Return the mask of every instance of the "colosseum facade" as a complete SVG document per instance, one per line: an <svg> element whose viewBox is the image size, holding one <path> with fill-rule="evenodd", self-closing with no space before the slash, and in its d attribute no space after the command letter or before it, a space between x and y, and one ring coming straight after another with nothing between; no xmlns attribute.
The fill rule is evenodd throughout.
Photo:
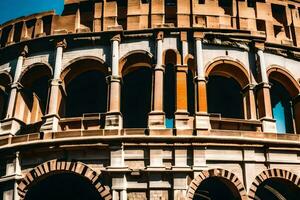
<svg viewBox="0 0 300 200"><path fill-rule="evenodd" d="M108 200L197 200L201 199L210 200L297 200L300 195L300 19L300 0L86 0L65 0L64 11L60 16L51 11L11 20L0 27L0 200L70 199L91 200L97 199Z"/></svg>

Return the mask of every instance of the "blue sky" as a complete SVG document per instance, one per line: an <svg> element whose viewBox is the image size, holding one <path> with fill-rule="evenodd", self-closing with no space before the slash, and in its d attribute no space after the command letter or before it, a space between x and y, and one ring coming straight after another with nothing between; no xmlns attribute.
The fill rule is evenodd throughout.
<svg viewBox="0 0 300 200"><path fill-rule="evenodd" d="M0 24L4 24L3 23L12 19L44 11L55 10L57 14L61 14L63 8L64 0L0 0Z"/></svg>

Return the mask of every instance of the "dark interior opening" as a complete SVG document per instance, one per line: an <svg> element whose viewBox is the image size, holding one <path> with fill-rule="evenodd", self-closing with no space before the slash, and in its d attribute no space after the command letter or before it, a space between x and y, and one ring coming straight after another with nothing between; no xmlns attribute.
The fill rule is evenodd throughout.
<svg viewBox="0 0 300 200"><path fill-rule="evenodd" d="M8 95L9 97L8 93L3 90L0 90L0 120L1 120L5 119L7 110L8 102Z"/></svg>
<svg viewBox="0 0 300 200"><path fill-rule="evenodd" d="M127 0L118 0L117 3L117 20L119 25L123 25L122 26L125 31L127 28Z"/></svg>
<svg viewBox="0 0 300 200"><path fill-rule="evenodd" d="M176 87L176 81L175 77L176 75L175 68L173 64L167 64L165 68L164 87L164 110L166 118L166 127L169 128L174 128L175 109Z"/></svg>
<svg viewBox="0 0 300 200"><path fill-rule="evenodd" d="M122 104L121 104L124 124L123 125L124 128L147 128L148 124L148 114L151 110L151 101L152 79L152 72L150 68L144 67L130 72L123 77L122 94Z"/></svg>
<svg viewBox="0 0 300 200"><path fill-rule="evenodd" d="M103 199L98 192L95 187L90 181L85 178L75 174L69 173L63 173L51 175L39 181L29 188L28 192L26 193L25 200L56 200L96 200Z"/></svg>
<svg viewBox="0 0 300 200"><path fill-rule="evenodd" d="M241 92L241 88L237 81L234 80L234 79L221 76L209 76L209 78L207 86L208 108L208 112L210 113L221 114L222 117L233 118L244 118L243 109L243 98Z"/></svg>
<svg viewBox="0 0 300 200"><path fill-rule="evenodd" d="M177 0L165 0L165 23L171 23L175 25L173 26L177 26Z"/></svg>
<svg viewBox="0 0 300 200"><path fill-rule="evenodd" d="M66 87L66 106L65 117L80 117L86 113L105 113L107 109L107 85L105 77L105 74L97 70L89 70L91 71L84 72L77 76L68 83Z"/></svg>
<svg viewBox="0 0 300 200"><path fill-rule="evenodd" d="M271 102L272 106L273 116L276 121L276 125L278 133L292 133L294 132L293 121L293 115L292 98L282 84L274 80L270 80L270 81L272 85L270 92L271 96Z"/></svg>
<svg viewBox="0 0 300 200"><path fill-rule="evenodd" d="M192 70L189 69L188 71L187 78L187 84L188 100L188 111L190 115L194 115L195 113L195 93L194 76Z"/></svg>
<svg viewBox="0 0 300 200"><path fill-rule="evenodd" d="M219 177L209 177L201 182L200 186L197 189L194 196L193 200L201 200L205 199L214 200L241 200L241 198L239 192L236 188L234 184L227 180L227 179Z"/></svg>
<svg viewBox="0 0 300 200"><path fill-rule="evenodd" d="M295 185L295 184L287 180L279 178L271 178L266 180L259 185L257 190L255 194L256 198L254 199L259 199L276 200L280 199L293 200L298 200L300 195L300 191L299 187Z"/></svg>

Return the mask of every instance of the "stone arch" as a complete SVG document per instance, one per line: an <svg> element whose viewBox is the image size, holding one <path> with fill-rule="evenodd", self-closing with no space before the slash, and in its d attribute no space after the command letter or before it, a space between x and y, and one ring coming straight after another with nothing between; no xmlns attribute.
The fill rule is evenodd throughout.
<svg viewBox="0 0 300 200"><path fill-rule="evenodd" d="M52 76L53 74L53 70L51 66L47 63L41 62L36 62L38 63L34 63L26 67L22 72L19 78L19 82L22 83L26 82L30 80L33 80L33 77L37 76L41 76L40 77L45 75Z"/></svg>
<svg viewBox="0 0 300 200"><path fill-rule="evenodd" d="M249 74L244 65L239 61L226 57L222 57L214 60L206 65L205 70L205 76L207 77L210 75L217 75L234 78L240 85L244 89L250 82Z"/></svg>
<svg viewBox="0 0 300 200"><path fill-rule="evenodd" d="M297 186L299 187L300 185L300 177L293 173L283 169L272 168L274 169L269 169L262 172L255 178L251 186L248 194L248 198L251 199L255 199L255 194L257 190L259 185L264 181L270 178L281 178L289 181L293 183Z"/></svg>
<svg viewBox="0 0 300 200"><path fill-rule="evenodd" d="M219 177L224 178L234 184L240 195L242 200L246 200L247 198L247 193L242 183L235 174L234 174L229 171L225 170L226 169L214 168L216 169L205 170L201 172L193 179L189 186L187 193L187 200L192 200L198 187L200 186L201 182L210 177Z"/></svg>
<svg viewBox="0 0 300 200"><path fill-rule="evenodd" d="M162 56L163 61L163 65L170 64L170 63L174 65L174 66L179 65L182 63L181 60L181 55L179 51L175 49L168 49L163 52L163 58Z"/></svg>
<svg viewBox="0 0 300 200"><path fill-rule="evenodd" d="M119 61L119 74L121 74L123 76L136 69L140 67L147 67L151 68L152 66L152 62L153 56L150 52L143 50L133 50L124 55Z"/></svg>
<svg viewBox="0 0 300 200"><path fill-rule="evenodd" d="M99 174L92 169L86 165L80 162L69 162L63 161L51 160L42 164L41 164L34 168L25 175L23 179L19 181L17 190L21 200L25 198L27 192L31 185L32 184L36 181L37 181L44 176L49 174L50 173L59 173L65 172L74 173L79 175L89 180L93 185L103 199L107 200L111 200L112 198L110 191L110 189L108 186L104 185L99 181L100 177L101 174Z"/></svg>
<svg viewBox="0 0 300 200"><path fill-rule="evenodd" d="M289 93L291 97L295 97L299 94L300 90L300 86L299 84L293 76L288 70L281 67L277 65L272 65L268 67L267 72L269 79L273 79L278 82L282 84L288 92Z"/></svg>
<svg viewBox="0 0 300 200"><path fill-rule="evenodd" d="M65 84L72 80L73 78L82 73L85 72L92 70L98 70L104 73L104 74L108 74L109 70L109 69L105 62L100 58L93 56L82 56L84 57L79 57L72 60L67 63L63 66L60 78L64 83ZM85 63L91 63L87 66L89 67L82 67L80 66L87 64Z"/></svg>

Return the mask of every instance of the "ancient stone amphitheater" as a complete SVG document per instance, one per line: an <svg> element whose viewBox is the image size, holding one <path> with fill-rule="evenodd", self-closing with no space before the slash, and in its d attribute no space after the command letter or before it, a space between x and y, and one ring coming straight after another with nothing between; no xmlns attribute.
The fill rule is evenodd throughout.
<svg viewBox="0 0 300 200"><path fill-rule="evenodd" d="M54 11L41 13L12 20L0 26L0 200L61 200L65 199L80 200L127 200L199 200L295 200L300 198L300 83L300 0L86 0L65 0L65 7L62 15L56 15Z"/></svg>

